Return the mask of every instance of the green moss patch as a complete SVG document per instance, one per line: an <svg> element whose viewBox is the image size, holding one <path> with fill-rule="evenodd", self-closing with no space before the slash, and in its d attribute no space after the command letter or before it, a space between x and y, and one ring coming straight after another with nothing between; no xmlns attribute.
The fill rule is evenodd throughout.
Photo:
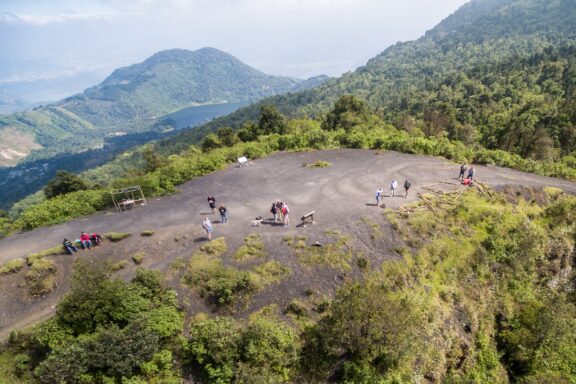
<svg viewBox="0 0 576 384"><path fill-rule="evenodd" d="M27 256L26 259L27 264L30 265L34 264L35 261L43 258L47 256L59 255L66 254L62 245L57 245L55 246L36 253L32 253Z"/></svg>
<svg viewBox="0 0 576 384"><path fill-rule="evenodd" d="M330 162L318 160L312 163L305 163L304 166L310 168L323 168L328 167L332 165Z"/></svg>
<svg viewBox="0 0 576 384"><path fill-rule="evenodd" d="M348 243L350 238L335 230L329 230L325 232L328 242L320 246L308 245L306 237L302 237L284 238L284 243L293 248L300 263L307 267L326 266L342 270L351 270L350 262L352 261L353 253L351 248Z"/></svg>
<svg viewBox="0 0 576 384"><path fill-rule="evenodd" d="M254 279L257 282L259 286L265 286L271 284L278 283L292 274L292 270L288 267L275 260L258 265L253 271Z"/></svg>
<svg viewBox="0 0 576 384"><path fill-rule="evenodd" d="M118 262L111 265L110 269L114 272L124 269L128 264L129 262L126 260L122 260Z"/></svg>
<svg viewBox="0 0 576 384"><path fill-rule="evenodd" d="M126 233L108 232L110 233L105 233L103 236L104 238L109 240L113 242L118 242L132 235L130 234L132 233Z"/></svg>
<svg viewBox="0 0 576 384"><path fill-rule="evenodd" d="M155 231L153 230L146 230L144 231L143 231L139 234L143 237L150 237L154 235L155 233Z"/></svg>
<svg viewBox="0 0 576 384"><path fill-rule="evenodd" d="M145 257L145 253L143 252L138 252L132 256L132 262L133 260L134 264L139 265L142 263Z"/></svg>
<svg viewBox="0 0 576 384"><path fill-rule="evenodd" d="M361 222L367 225L370 231L370 236L372 240L377 240L382 238L383 237L383 233L381 229L380 225L370 218L368 217L362 217Z"/></svg>
<svg viewBox="0 0 576 384"><path fill-rule="evenodd" d="M39 259L34 262L26 274L26 281L31 295L36 296L44 295L52 291L56 285L56 276L57 268L53 260L46 259Z"/></svg>
<svg viewBox="0 0 576 384"><path fill-rule="evenodd" d="M260 236L261 235L255 234L249 234L244 240L245 244L239 247L232 257L235 260L241 262L245 262L250 260L264 258L266 254L265 248Z"/></svg>
<svg viewBox="0 0 576 384"><path fill-rule="evenodd" d="M9 261L4 264L0 267L0 275L15 273L19 271L23 268L26 263L25 260L21 258L17 258Z"/></svg>

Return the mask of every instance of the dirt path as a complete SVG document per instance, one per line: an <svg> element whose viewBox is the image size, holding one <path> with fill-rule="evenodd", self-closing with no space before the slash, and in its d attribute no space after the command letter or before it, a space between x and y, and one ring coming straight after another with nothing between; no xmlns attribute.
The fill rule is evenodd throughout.
<svg viewBox="0 0 576 384"><path fill-rule="evenodd" d="M231 247L238 246L246 234L257 230L265 240L266 245L276 249L283 236L305 233L312 239L332 227L352 232L356 230L358 218L369 216L382 223L381 211L373 206L375 189L380 186L388 196L390 182L396 177L401 191L404 178L413 182L410 197L383 198L386 206L394 208L415 200L418 187L442 181L455 181L460 166L443 159L397 153L362 150L335 150L296 153L279 153L264 159L253 161L244 168L234 167L191 181L179 187L181 192L167 197L150 199L148 207L135 209L121 213L111 211L103 212L55 226L18 234L0 241L0 263L54 246L65 238L77 238L81 230L100 232L131 232L135 236L116 244L108 243L95 251L79 253L80 257L95 261L128 259L135 251L145 250L148 256L143 266L165 270L177 257L186 257L205 241L201 223L204 215L208 212L206 198L211 194L229 209L230 222L226 225L219 225L217 216L208 215L215 220L216 236L225 236ZM22 276L0 276L0 339L17 326L29 324L52 313L55 305L67 289L71 257L60 256L56 258L59 267L58 288L43 298L27 298L21 284ZM477 179L497 188L507 185L517 185L538 187L555 186L576 194L576 183L496 167L476 166ZM286 201L290 205L292 225L288 228L267 225L256 228L250 227L250 221L257 216L269 217L269 207L277 198ZM295 228L301 215L315 209L315 225L304 228ZM324 168L309 168L302 165L318 160L330 162L331 166ZM292 280L277 289L297 290L298 281ZM137 236L142 230L154 230L158 233L150 238ZM383 260L394 256L384 249L378 259ZM120 272L125 277L131 277L133 267ZM305 271L297 272L309 280L312 275ZM319 285L335 279L326 275ZM275 257L289 257L278 253Z"/></svg>

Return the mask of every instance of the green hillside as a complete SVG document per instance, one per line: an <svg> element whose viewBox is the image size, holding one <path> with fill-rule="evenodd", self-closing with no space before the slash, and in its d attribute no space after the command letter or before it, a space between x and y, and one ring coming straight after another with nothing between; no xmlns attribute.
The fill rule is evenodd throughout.
<svg viewBox="0 0 576 384"><path fill-rule="evenodd" d="M540 0L473 0L417 40L392 46L354 72L310 90L268 98L260 103L274 104L285 115L321 118L341 95L352 94L365 100L369 107L388 122L408 131L419 129L429 136L446 136L471 144L478 143L490 149L504 149L528 157L549 160L574 152L576 145L576 86L576 8L571 0L544 1ZM208 131L224 125L239 127L248 120L255 121L260 104L240 110L229 116L214 121L198 131L184 132L171 142L198 138Z"/></svg>
<svg viewBox="0 0 576 384"><path fill-rule="evenodd" d="M166 128L157 122L156 118L186 107L197 105L242 101L252 101L275 94L289 91L305 81L267 75L247 65L230 55L212 48L204 48L196 51L172 50L160 52L141 63L116 70L100 84L87 90L82 94L71 97L57 103L25 112L0 117L0 166L11 166L23 160L48 158L56 154L77 152L102 146L105 138L121 134L149 131L153 130L160 131Z"/></svg>

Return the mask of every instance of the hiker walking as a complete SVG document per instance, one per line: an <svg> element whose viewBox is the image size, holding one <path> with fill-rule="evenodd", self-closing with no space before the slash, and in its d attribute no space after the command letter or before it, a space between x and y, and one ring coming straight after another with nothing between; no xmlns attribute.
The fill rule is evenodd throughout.
<svg viewBox="0 0 576 384"><path fill-rule="evenodd" d="M281 210L284 220L284 226L287 227L289 226L289 208L287 204L285 203L283 203L282 210Z"/></svg>
<svg viewBox="0 0 576 384"><path fill-rule="evenodd" d="M468 172L468 176L467 178L471 180L473 180L473 178L475 174L475 170L474 166L471 166Z"/></svg>
<svg viewBox="0 0 576 384"><path fill-rule="evenodd" d="M215 214L216 212L216 208L215 204L216 200L214 197L215 196L210 195L207 200L209 204L210 209L211 207L212 214Z"/></svg>
<svg viewBox="0 0 576 384"><path fill-rule="evenodd" d="M405 198L407 198L409 189L410 189L411 185L411 183L406 179L404 183L405 194Z"/></svg>
<svg viewBox="0 0 576 384"><path fill-rule="evenodd" d="M219 211L221 219L221 223L224 224L228 222L227 211L226 207L222 205L219 207Z"/></svg>
<svg viewBox="0 0 576 384"><path fill-rule="evenodd" d="M212 240L212 231L213 233L212 224L207 216L205 218L202 225L202 226L206 231L207 232L208 240Z"/></svg>
<svg viewBox="0 0 576 384"><path fill-rule="evenodd" d="M382 188L378 188L376 191L375 198L376 198L377 206L380 206L381 198L382 198L383 190Z"/></svg>
<svg viewBox="0 0 576 384"><path fill-rule="evenodd" d="M274 222L277 222L278 216L278 210L276 206L276 203L273 203L271 207L270 212L273 214L274 218Z"/></svg>
<svg viewBox="0 0 576 384"><path fill-rule="evenodd" d="M395 195L395 191L398 186L396 179L394 179L391 184L390 187L390 197L394 197Z"/></svg>
<svg viewBox="0 0 576 384"><path fill-rule="evenodd" d="M458 179L461 180L463 180L465 175L465 173L467 169L466 164L462 164L460 168L460 171Z"/></svg>

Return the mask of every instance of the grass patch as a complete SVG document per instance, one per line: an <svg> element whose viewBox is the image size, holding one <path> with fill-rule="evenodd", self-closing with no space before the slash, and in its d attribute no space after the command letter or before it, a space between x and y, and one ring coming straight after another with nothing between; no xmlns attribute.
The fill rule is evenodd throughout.
<svg viewBox="0 0 576 384"><path fill-rule="evenodd" d="M365 216L366 217L362 217L361 222L365 223L369 228L370 230L370 236L372 240L377 240L382 238L383 237L383 233L380 226L374 221L370 218Z"/></svg>
<svg viewBox="0 0 576 384"><path fill-rule="evenodd" d="M202 246L192 256L183 277L183 282L193 288L197 289L201 297L205 298L209 301L219 306L233 305L257 288L251 274L232 267L223 266L220 256L228 249L224 238L219 238Z"/></svg>
<svg viewBox="0 0 576 384"><path fill-rule="evenodd" d="M143 262L145 255L145 253L143 252L138 252L132 256L132 262L133 260L134 264L139 265Z"/></svg>
<svg viewBox="0 0 576 384"><path fill-rule="evenodd" d="M132 233L124 233L114 232L104 233L103 237L113 242L118 242L132 235L130 234Z"/></svg>
<svg viewBox="0 0 576 384"><path fill-rule="evenodd" d="M262 241L260 235L256 234L249 234L244 240L245 244L239 247L232 257L235 261L243 262L254 259L263 258L267 255Z"/></svg>
<svg viewBox="0 0 576 384"><path fill-rule="evenodd" d="M26 282L29 288L29 293L34 296L44 295L52 291L56 285L56 276L57 268L53 260L46 259L37 259L32 265L30 269L26 274Z"/></svg>
<svg viewBox="0 0 576 384"><path fill-rule="evenodd" d="M21 384L35 382L29 370L28 363L30 359L27 355L21 353L17 354L11 350L7 349L0 352L0 383Z"/></svg>
<svg viewBox="0 0 576 384"><path fill-rule="evenodd" d="M155 231L153 230L145 230L140 233L140 235L143 237L150 237L154 235L155 233Z"/></svg>
<svg viewBox="0 0 576 384"><path fill-rule="evenodd" d="M332 165L330 162L318 160L313 163L305 163L304 166L308 168L323 168L328 167Z"/></svg>
<svg viewBox="0 0 576 384"><path fill-rule="evenodd" d="M115 272L123 269L128 265L128 261L126 260L122 260L118 262L113 264L112 264L110 268L112 272Z"/></svg>
<svg viewBox="0 0 576 384"><path fill-rule="evenodd" d="M27 256L26 259L27 264L31 266L35 263L35 261L39 260L47 256L60 255L65 253L62 245L58 245L53 247L52 247L36 253L32 253Z"/></svg>
<svg viewBox="0 0 576 384"><path fill-rule="evenodd" d="M350 263L352 260L352 250L348 244L349 238L338 231L334 230L327 230L325 234L331 242L326 243L321 246L306 246L307 237L303 236L299 236L291 238L284 238L285 244L291 247L296 251L296 255L300 263L306 267L321 266L327 266L342 270L351 270Z"/></svg>
<svg viewBox="0 0 576 384"><path fill-rule="evenodd" d="M256 277L254 280L258 282L260 286L263 286L271 284L277 283L291 275L292 271L289 267L284 265L277 261L273 260L259 265L255 268L253 272Z"/></svg>
<svg viewBox="0 0 576 384"><path fill-rule="evenodd" d="M24 259L20 258L19 258L8 261L0 267L0 275L15 273L19 271L23 268L26 263Z"/></svg>

